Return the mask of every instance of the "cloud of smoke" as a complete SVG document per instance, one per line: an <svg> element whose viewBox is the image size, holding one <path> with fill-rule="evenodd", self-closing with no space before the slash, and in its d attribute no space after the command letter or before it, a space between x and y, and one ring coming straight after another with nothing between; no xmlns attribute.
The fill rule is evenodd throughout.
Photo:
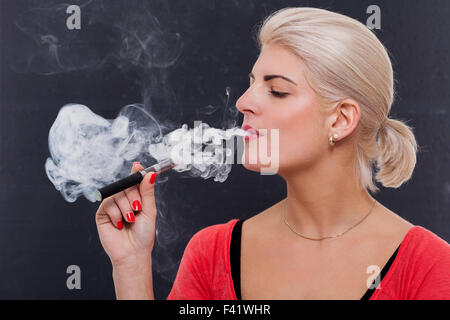
<svg viewBox="0 0 450 320"><path fill-rule="evenodd" d="M130 105L123 108L114 120L107 120L94 113L86 105L70 104L62 108L50 130L48 142L51 156L46 160L45 167L48 178L61 193L66 201L73 202L81 195L90 201L95 202L94 194L95 190L130 174L130 163L136 160L154 163L169 157L177 165L172 169L181 172L187 172L192 176L201 177L205 179L212 178L216 181L222 182L226 180L234 160L234 140L230 146L225 143L234 137L247 135L240 127L223 130L209 127L207 123L201 123L192 129L188 128L187 124L165 135L157 121L141 105Z"/></svg>

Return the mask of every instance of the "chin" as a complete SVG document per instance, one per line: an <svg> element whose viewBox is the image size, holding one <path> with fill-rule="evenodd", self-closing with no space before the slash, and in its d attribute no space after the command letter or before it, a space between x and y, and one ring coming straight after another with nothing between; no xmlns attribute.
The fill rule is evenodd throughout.
<svg viewBox="0 0 450 320"><path fill-rule="evenodd" d="M244 168L250 171L260 172L260 170L261 166L258 164L251 164L243 162L242 164Z"/></svg>
<svg viewBox="0 0 450 320"><path fill-rule="evenodd" d="M243 154L241 162L244 167L248 170L261 173L263 175L271 175L278 174L279 169L278 166L275 166L271 164L273 163L265 164L261 164L259 160L259 159L255 162L254 160L251 164L250 161L249 163L248 156L246 160L244 155Z"/></svg>

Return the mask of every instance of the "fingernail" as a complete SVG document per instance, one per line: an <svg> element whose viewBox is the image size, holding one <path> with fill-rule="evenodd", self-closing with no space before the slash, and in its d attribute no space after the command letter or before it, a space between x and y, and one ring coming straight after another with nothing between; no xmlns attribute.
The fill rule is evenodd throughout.
<svg viewBox="0 0 450 320"><path fill-rule="evenodd" d="M154 184L157 174L158 173L154 172L151 177L150 180L150 184Z"/></svg>
<svg viewBox="0 0 450 320"><path fill-rule="evenodd" d="M123 224L122 221L119 221L117 224L118 229L121 230L123 228Z"/></svg>
<svg viewBox="0 0 450 320"><path fill-rule="evenodd" d="M135 218L133 212L131 212L131 211L127 213L127 220L130 222L134 222L135 220Z"/></svg>
<svg viewBox="0 0 450 320"><path fill-rule="evenodd" d="M139 200L135 200L132 205L133 205L133 209L136 211L138 211L142 210L142 208L141 204Z"/></svg>
<svg viewBox="0 0 450 320"><path fill-rule="evenodd" d="M136 161L137 162L133 162L133 166L136 165L140 164L140 162Z"/></svg>

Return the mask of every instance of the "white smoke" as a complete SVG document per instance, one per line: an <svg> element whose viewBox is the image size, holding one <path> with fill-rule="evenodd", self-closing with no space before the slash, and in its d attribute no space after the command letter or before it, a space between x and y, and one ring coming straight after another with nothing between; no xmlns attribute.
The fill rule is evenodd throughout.
<svg viewBox="0 0 450 320"><path fill-rule="evenodd" d="M206 123L201 123L190 130L186 124L164 136L161 127L153 117L140 105L130 105L123 108L116 119L108 120L92 112L88 107L78 104L68 104L61 108L55 121L50 129L48 142L51 157L46 160L45 169L48 177L67 202L74 202L81 194L90 201L95 202L94 191L130 174L131 161L141 160L144 166L149 166L160 160L170 158L177 165L172 169L181 172L187 172L191 175L206 179L212 177L216 181L222 182L227 179L234 159L234 136L243 136L247 133L238 127L224 130L209 127Z"/></svg>

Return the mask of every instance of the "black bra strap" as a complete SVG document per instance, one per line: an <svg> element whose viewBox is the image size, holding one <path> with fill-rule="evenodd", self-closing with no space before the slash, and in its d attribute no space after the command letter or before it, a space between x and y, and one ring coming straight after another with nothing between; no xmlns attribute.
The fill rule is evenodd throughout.
<svg viewBox="0 0 450 320"><path fill-rule="evenodd" d="M242 300L241 295L241 289L240 266L241 244L242 226L243 220L239 219L236 223L233 229L230 247L230 260L232 277L237 300Z"/></svg>
<svg viewBox="0 0 450 320"><path fill-rule="evenodd" d="M374 287L378 280L378 285L379 285L384 277L387 273L395 259L401 245L401 243L397 248L384 267L380 273L371 285L371 286L362 297L361 300L369 300L372 295L375 291L378 286Z"/></svg>

